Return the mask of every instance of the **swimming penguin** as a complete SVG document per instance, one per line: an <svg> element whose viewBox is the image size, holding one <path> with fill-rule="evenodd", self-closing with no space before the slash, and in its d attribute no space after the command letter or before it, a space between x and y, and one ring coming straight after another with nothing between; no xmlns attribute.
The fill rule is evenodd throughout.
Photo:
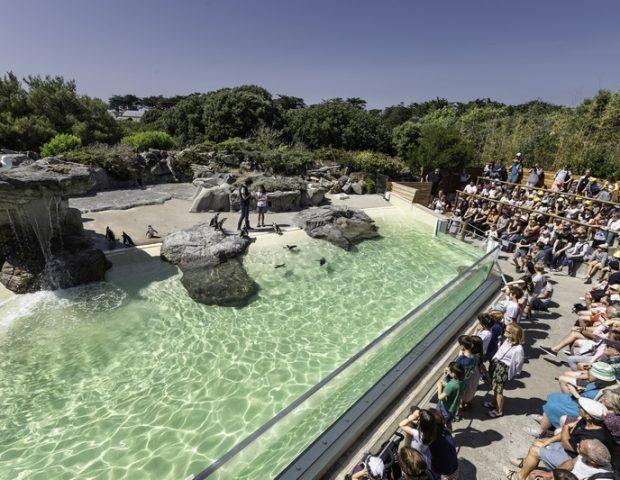
<svg viewBox="0 0 620 480"><path fill-rule="evenodd" d="M275 265L275 267L276 269L280 268L285 267L286 264L279 264Z"/></svg>
<svg viewBox="0 0 620 480"><path fill-rule="evenodd" d="M286 244L284 248L286 248L290 251L292 251L297 248L297 245L292 245Z"/></svg>
<svg viewBox="0 0 620 480"><path fill-rule="evenodd" d="M326 264L327 262L325 258L323 256L319 261L320 266L322 266Z"/></svg>

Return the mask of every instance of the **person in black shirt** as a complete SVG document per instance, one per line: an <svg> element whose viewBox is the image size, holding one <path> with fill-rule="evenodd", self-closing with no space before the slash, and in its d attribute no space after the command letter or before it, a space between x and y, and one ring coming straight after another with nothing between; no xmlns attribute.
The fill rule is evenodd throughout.
<svg viewBox="0 0 620 480"><path fill-rule="evenodd" d="M436 197L438 193L440 184L442 180L442 176L439 168L435 168L434 171L429 173L426 177L426 182L431 182L431 196Z"/></svg>
<svg viewBox="0 0 620 480"><path fill-rule="evenodd" d="M245 229L251 229L249 221L250 203L251 198L251 194L249 188L252 184L252 180L248 178L244 182L239 188L240 202L240 217L238 222L238 226L237 230L241 230L243 222L245 222Z"/></svg>

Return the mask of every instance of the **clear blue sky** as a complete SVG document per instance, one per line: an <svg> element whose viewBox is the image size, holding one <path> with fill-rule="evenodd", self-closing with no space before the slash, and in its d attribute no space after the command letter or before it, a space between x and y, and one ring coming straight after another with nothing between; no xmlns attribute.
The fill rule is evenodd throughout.
<svg viewBox="0 0 620 480"><path fill-rule="evenodd" d="M519 103L538 98L558 104L574 105L595 94L599 88L620 89L620 0L284 0L0 0L0 75L12 70L20 77L30 74L57 75L76 80L80 93L105 99L114 94L132 93L141 96L186 94L245 84L258 84L275 94L296 95L311 103L334 97L362 97L373 108L443 97L455 102L487 97L507 103Z"/></svg>

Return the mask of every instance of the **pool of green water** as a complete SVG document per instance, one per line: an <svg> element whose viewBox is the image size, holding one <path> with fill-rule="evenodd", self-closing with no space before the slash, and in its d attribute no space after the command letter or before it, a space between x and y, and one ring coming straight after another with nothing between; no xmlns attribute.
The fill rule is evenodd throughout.
<svg viewBox="0 0 620 480"><path fill-rule="evenodd" d="M352 253L302 236L294 237L298 248L291 253L280 244L253 244L243 264L261 287L258 296L244 308L209 307L192 302L181 285L176 268L156 260L113 267L106 282L59 292L44 292L22 296L0 308L0 479L60 479L181 478L199 472L354 354L479 257L476 251L442 242L408 221L386 219L376 218L382 238L362 243Z"/></svg>

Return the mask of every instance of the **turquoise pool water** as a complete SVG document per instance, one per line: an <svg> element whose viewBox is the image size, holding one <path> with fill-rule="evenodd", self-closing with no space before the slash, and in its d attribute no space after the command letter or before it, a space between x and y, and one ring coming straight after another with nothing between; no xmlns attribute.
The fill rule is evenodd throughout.
<svg viewBox="0 0 620 480"><path fill-rule="evenodd" d="M290 252L279 245L254 245L243 263L262 288L257 298L245 308L209 307L192 302L181 285L177 269L156 260L112 268L107 282L61 292L30 294L0 308L0 433L0 478L56 479L89 478L181 478L199 472L376 337L407 312L457 275L459 267L470 266L479 255L475 251L440 242L411 224L377 219L383 238L362 243L355 252L347 252L320 241L299 237L297 252ZM324 267L318 263L322 256L328 261Z"/></svg>

